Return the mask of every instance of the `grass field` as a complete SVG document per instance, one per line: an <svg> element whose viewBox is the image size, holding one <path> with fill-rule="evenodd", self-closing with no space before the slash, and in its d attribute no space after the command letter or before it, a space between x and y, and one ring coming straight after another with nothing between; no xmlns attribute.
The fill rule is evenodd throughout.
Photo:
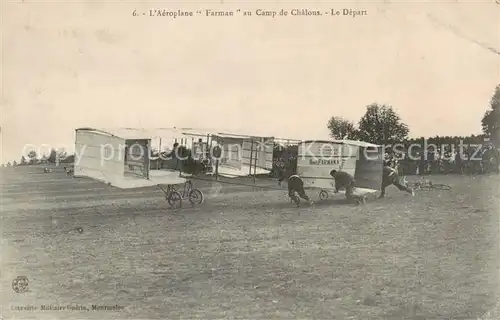
<svg viewBox="0 0 500 320"><path fill-rule="evenodd" d="M254 191L250 188L223 186L222 191L205 185L206 202L201 207L170 211L161 191L155 189L121 190L90 180L66 177L61 168L45 175L41 167L16 167L4 172L1 181L2 254L1 280L3 319L384 319L476 319L495 306L499 282L499 176L434 176L433 182L453 185L453 191L421 191L413 198L392 187L388 189L386 199L355 206L329 201L312 207L294 208L287 200L286 191ZM43 304L65 306L118 305L125 307L119 311L39 311ZM12 289L12 280L17 276L28 276L30 292L19 294ZM37 311L15 311L15 306L37 306Z"/></svg>

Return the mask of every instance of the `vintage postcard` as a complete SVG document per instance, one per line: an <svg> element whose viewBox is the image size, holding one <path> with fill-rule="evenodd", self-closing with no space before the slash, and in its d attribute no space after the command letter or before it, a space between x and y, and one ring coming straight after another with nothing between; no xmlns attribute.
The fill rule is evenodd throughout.
<svg viewBox="0 0 500 320"><path fill-rule="evenodd" d="M500 319L500 52L500 1L202 1L2 0L1 5L0 184L0 319L413 319Z"/></svg>

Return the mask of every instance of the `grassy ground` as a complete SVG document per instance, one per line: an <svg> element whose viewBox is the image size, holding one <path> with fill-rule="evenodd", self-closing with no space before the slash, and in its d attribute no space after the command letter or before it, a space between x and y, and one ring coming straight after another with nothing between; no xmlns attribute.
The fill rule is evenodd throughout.
<svg viewBox="0 0 500 320"><path fill-rule="evenodd" d="M18 167L3 175L1 182L2 253L1 282L3 319L291 319L475 319L492 308L497 300L499 239L498 226L500 176L435 176L433 182L453 185L453 191L422 191L413 198L390 187L386 199L356 207L332 201L298 209L289 204L285 191L254 191L240 187L204 187L207 202L200 207L169 211L161 191L155 189L119 190L90 180L68 178L60 169L45 175L41 167ZM120 311L13 311L13 306L42 305L120 305L126 307ZM18 294L11 289L12 279L20 275L29 277L30 292Z"/></svg>

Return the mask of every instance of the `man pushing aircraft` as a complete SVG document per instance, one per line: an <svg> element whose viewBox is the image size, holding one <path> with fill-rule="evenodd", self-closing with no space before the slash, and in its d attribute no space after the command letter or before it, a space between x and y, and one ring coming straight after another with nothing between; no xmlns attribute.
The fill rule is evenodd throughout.
<svg viewBox="0 0 500 320"><path fill-rule="evenodd" d="M407 186L400 183L400 177L397 172L397 170L393 168L388 165L387 165L383 167L383 176L382 180L381 193L379 197L379 198L383 198L385 195L385 191L386 187L392 185L396 186L399 190L404 191L414 196L415 194L413 189Z"/></svg>
<svg viewBox="0 0 500 320"><path fill-rule="evenodd" d="M334 169L330 171L330 176L334 177L335 183L335 194L341 189L345 189L346 198L350 201L354 200L359 203L365 203L366 201L364 196L354 194L355 184L355 180L353 176L346 172L342 171L338 171Z"/></svg>
<svg viewBox="0 0 500 320"><path fill-rule="evenodd" d="M309 202L310 206L314 204L312 200L309 198L305 192L303 180L296 174L291 173L291 170L279 170L278 185L281 187L283 181L288 177L288 195L290 198L298 207L300 203L300 198L301 198Z"/></svg>

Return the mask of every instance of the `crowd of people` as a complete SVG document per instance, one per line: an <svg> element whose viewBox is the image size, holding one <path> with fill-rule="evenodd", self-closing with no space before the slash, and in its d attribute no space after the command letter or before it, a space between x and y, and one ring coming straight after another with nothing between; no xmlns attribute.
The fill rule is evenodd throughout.
<svg viewBox="0 0 500 320"><path fill-rule="evenodd" d="M499 153L491 144L477 147L467 147L460 151L454 148L447 147L442 150L438 149L434 150L430 149L424 152L417 152L413 154L403 153L398 154L386 152L385 157L385 164L397 169L400 176L411 175L448 174L456 173L457 174L478 174L499 172Z"/></svg>
<svg viewBox="0 0 500 320"><path fill-rule="evenodd" d="M430 148L424 152L417 150L411 153L407 152L397 152L386 151L384 157L384 165L395 168L400 176L413 175L446 174L468 174L499 173L500 163L500 152L490 144L465 147L461 149L450 146L443 147L443 149L435 148L437 149ZM297 154L293 150L275 154L271 176L277 177L284 172L291 174L296 174L297 162Z"/></svg>

